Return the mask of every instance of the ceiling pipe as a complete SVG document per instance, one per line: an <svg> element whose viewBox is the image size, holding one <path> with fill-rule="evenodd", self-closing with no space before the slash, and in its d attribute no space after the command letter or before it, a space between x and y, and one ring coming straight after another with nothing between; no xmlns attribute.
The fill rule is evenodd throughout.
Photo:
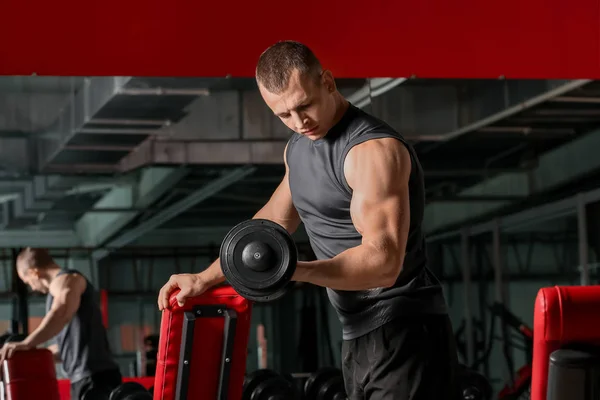
<svg viewBox="0 0 600 400"><path fill-rule="evenodd" d="M394 88L404 82L407 78L374 78L372 79L368 79L366 84L363 87L347 97L347 100L354 105L359 108L365 107L371 103L371 99L380 95Z"/></svg>

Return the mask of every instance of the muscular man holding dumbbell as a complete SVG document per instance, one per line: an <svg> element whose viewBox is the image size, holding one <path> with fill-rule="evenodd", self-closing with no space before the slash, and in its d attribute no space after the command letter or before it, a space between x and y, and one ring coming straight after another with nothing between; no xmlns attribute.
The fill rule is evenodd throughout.
<svg viewBox="0 0 600 400"><path fill-rule="evenodd" d="M261 55L256 70L256 79L263 98L269 107L293 133L284 152L286 175L268 202L253 218L273 220L291 233L303 222L318 261L298 263L292 280L325 287L343 326L342 368L348 399L453 399L457 390L455 380L457 358L452 329L440 283L428 269L422 223L425 204L423 172L415 152L402 136L385 123L351 104L338 92L332 73L324 69L310 49L300 43L287 41L274 44ZM183 304L186 298L198 295L225 280L219 259L201 273L174 275L161 289L158 301L159 309L167 308L170 294L178 288L177 302Z"/></svg>
<svg viewBox="0 0 600 400"><path fill-rule="evenodd" d="M47 294L46 314L39 326L22 341L5 344L0 351L0 362L9 357L16 351L27 350L54 339L55 343L49 347L55 355L56 361L61 362L65 373L71 382L71 399L80 400L90 389L108 394L121 383L121 375L118 366L114 360L110 351L105 328L102 323L100 309L95 297L95 290L91 283L77 271L63 269L57 265L46 249L26 248L17 257L17 270L19 277L35 291Z"/></svg>

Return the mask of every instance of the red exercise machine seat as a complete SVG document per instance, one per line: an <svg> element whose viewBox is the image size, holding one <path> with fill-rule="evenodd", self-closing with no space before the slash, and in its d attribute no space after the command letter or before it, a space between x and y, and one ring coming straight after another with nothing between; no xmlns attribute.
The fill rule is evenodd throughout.
<svg viewBox="0 0 600 400"><path fill-rule="evenodd" d="M2 368L2 379L6 400L27 400L31 399L60 400L58 384L55 365L52 353L46 349L33 349L31 350L15 352L10 359L4 361Z"/></svg>
<svg viewBox="0 0 600 400"><path fill-rule="evenodd" d="M240 296L233 288L228 286L214 288L195 298L188 299L183 307L178 307L175 296L177 292L173 293L170 300L171 309L163 312L161 326L154 391L154 400L241 400L246 367L247 351L250 329L251 306L249 301Z"/></svg>
<svg viewBox="0 0 600 400"><path fill-rule="evenodd" d="M551 353L566 345L573 344L579 344L600 345L600 322L596 317L600 308L600 286L557 286L540 289L536 299L534 314L534 330L533 369L532 375L531 394L531 400L547 400L547 394L549 359Z"/></svg>

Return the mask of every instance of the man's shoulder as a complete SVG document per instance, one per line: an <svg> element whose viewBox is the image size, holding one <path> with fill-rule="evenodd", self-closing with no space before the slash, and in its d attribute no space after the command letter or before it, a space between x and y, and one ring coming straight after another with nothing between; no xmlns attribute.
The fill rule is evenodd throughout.
<svg viewBox="0 0 600 400"><path fill-rule="evenodd" d="M75 270L66 270L62 272L53 279L50 285L50 293L54 292L61 291L69 289L75 289L83 291L87 288L87 280L84 275L80 272Z"/></svg>
<svg viewBox="0 0 600 400"><path fill-rule="evenodd" d="M357 107L353 107L354 109L353 116L349 122L347 128L347 130L351 137L356 137L356 136L372 134L387 135L401 138L402 136L398 131L386 122L370 113Z"/></svg>

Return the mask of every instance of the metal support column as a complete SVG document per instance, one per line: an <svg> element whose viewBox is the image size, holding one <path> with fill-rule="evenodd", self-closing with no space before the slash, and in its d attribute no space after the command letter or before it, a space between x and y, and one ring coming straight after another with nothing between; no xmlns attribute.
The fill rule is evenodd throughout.
<svg viewBox="0 0 600 400"><path fill-rule="evenodd" d="M586 206L584 195L580 193L577 197L577 207L578 229L579 255L579 265L581 277L581 285L589 285L590 283L588 253Z"/></svg>
<svg viewBox="0 0 600 400"><path fill-rule="evenodd" d="M500 303L504 303L505 299L504 292L503 273L502 262L501 245L500 230L500 222L497 218L494 223L492 234L493 248L493 263L495 282L495 300Z"/></svg>
<svg viewBox="0 0 600 400"><path fill-rule="evenodd" d="M495 281L495 299L497 303L505 304L506 300L503 276L502 241L501 243L501 222L499 219L495 219L493 225L492 234L493 262ZM505 380L512 382L514 369L512 353L512 347L510 344L510 335L508 329L508 325L502 318L501 329L500 329L503 340L503 346L502 350L505 358L506 359Z"/></svg>
<svg viewBox="0 0 600 400"><path fill-rule="evenodd" d="M20 334L29 335L29 328L28 324L29 320L28 307L28 289L26 284L19 278L17 270L17 258L20 251L19 249L12 249L13 262L12 281L12 292L16 294L12 302L12 321L13 321L11 329L13 334Z"/></svg>
<svg viewBox="0 0 600 400"><path fill-rule="evenodd" d="M464 227L461 232L462 267L463 279L463 286L464 284L463 292L465 327L465 332L467 356L467 365L472 365L475 360L474 353L473 332L473 328L471 306L471 280L470 259L469 228Z"/></svg>

